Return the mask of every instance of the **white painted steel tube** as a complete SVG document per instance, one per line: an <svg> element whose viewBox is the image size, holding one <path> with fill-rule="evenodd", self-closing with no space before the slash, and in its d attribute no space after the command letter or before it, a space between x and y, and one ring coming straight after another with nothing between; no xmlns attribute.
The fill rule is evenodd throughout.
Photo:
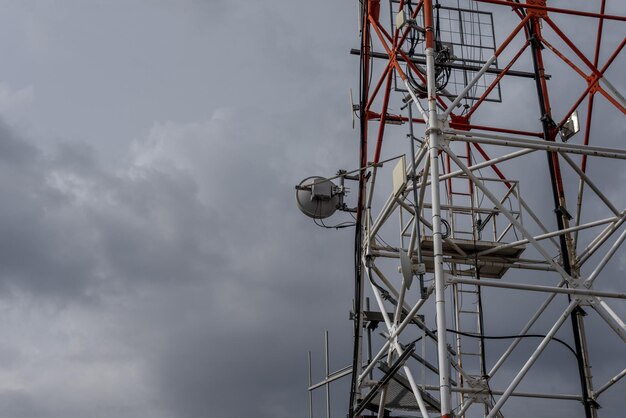
<svg viewBox="0 0 626 418"><path fill-rule="evenodd" d="M385 203L379 214L375 220L373 224L369 229L368 233L370 238L374 237L380 228L390 215L396 207L398 203L397 202L396 194L393 192Z"/></svg>
<svg viewBox="0 0 626 418"><path fill-rule="evenodd" d="M326 381L329 377L330 372L329 365L329 344L328 331L325 331L325 375ZM325 384L326 400L326 414L327 418L330 418L330 382Z"/></svg>
<svg viewBox="0 0 626 418"><path fill-rule="evenodd" d="M625 376L626 376L626 368L623 370L594 392L594 397L597 397L596 398L602 393Z"/></svg>
<svg viewBox="0 0 626 418"><path fill-rule="evenodd" d="M527 205L525 201L522 197L518 195L517 197L521 207L523 207L530 216L540 228L544 233L549 233L548 229L545 226L540 220L531 208ZM556 249L560 251L560 246L553 237L548 239L552 242Z"/></svg>
<svg viewBox="0 0 626 418"><path fill-rule="evenodd" d="M422 180L420 185L418 206L420 209L423 207L426 189L427 183L429 186L428 178L428 174L430 170L430 158L425 161L425 162L423 170L423 175Z"/></svg>
<svg viewBox="0 0 626 418"><path fill-rule="evenodd" d="M497 164L515 158L537 151L538 150L532 149L523 149L495 158L491 159L487 161L469 166L470 171L474 171ZM455 178L464 173L462 170L457 170L450 173L446 174L440 176L440 181L446 180L451 178ZM430 182L426 181L425 185L430 185ZM411 190L410 186L408 189Z"/></svg>
<svg viewBox="0 0 626 418"><path fill-rule="evenodd" d="M447 330L445 300L445 279L443 265L443 251L441 225L440 194L439 185L439 166L440 138L441 130L437 112L436 97L434 50L431 46L426 49L427 76L428 88L428 102L429 118L427 134L429 143L430 159L431 193L433 236L433 246L435 281L435 297L437 336L437 344L439 375L440 395L441 415L445 417L451 413L451 402L450 381L447 351Z"/></svg>
<svg viewBox="0 0 626 418"><path fill-rule="evenodd" d="M348 366L344 368L331 374L329 378L323 380L315 384L310 384L308 388L309 392L326 385L329 383L339 379L352 373L352 366Z"/></svg>
<svg viewBox="0 0 626 418"><path fill-rule="evenodd" d="M484 134L469 136L463 131L450 130L446 133L452 133L447 139L457 141L488 144L492 145L525 148L557 152L561 152L618 159L626 159L626 150L578 145L561 143L541 141L533 139L512 138L498 135Z"/></svg>
<svg viewBox="0 0 626 418"><path fill-rule="evenodd" d="M583 265L611 235L617 231L626 220L626 212L624 212L619 220L615 223L606 227L597 237L593 239L591 243L579 254L577 262L579 266Z"/></svg>
<svg viewBox="0 0 626 418"><path fill-rule="evenodd" d="M592 285L593 281L597 278L600 273L616 252L620 247L626 237L626 228L604 256L598 265L593 271L589 277L583 282L584 286L589 287Z"/></svg>
<svg viewBox="0 0 626 418"><path fill-rule="evenodd" d="M368 274L370 278L370 283L381 313L388 329L391 333L392 324L385 307L381 296L380 295L379 289L376 288L371 280L371 268L368 268ZM382 418L384 412L384 408L386 396L386 386L381 390L380 397L380 401L378 413L378 418ZM391 352L392 348L389 344L388 355L388 364L391 360ZM392 342L389 338L387 342Z"/></svg>
<svg viewBox="0 0 626 418"><path fill-rule="evenodd" d="M417 385L411 372L408 366L404 366L405 373L409 382L419 407L421 413L423 418L429 418L428 411Z"/></svg>
<svg viewBox="0 0 626 418"><path fill-rule="evenodd" d="M426 301L428 299L420 299L413 307L409 312L405 318L398 326L390 335L388 340L384 343L379 352L371 359L370 363L359 376L358 380L359 384L362 382L363 378L368 375L375 365L376 363L383 355L387 350L389 346L391 341L397 337L412 320L413 318ZM428 296L431 292L427 292Z"/></svg>
<svg viewBox="0 0 626 418"><path fill-rule="evenodd" d="M526 335L527 333L541 315L549 305L556 296L556 293L553 293L546 299L527 323L522 329L519 333L519 335ZM521 341L523 337L518 337L512 342L489 372L488 375L492 377L502 365L517 346ZM566 282L562 279L558 286L560 287Z"/></svg>
<svg viewBox="0 0 626 418"><path fill-rule="evenodd" d="M560 316L550 330L546 336L541 342L537 348L518 373L491 410L487 418L493 418L499 411L519 384L520 382L552 339L563 323L568 318L571 313L578 305L578 301L572 300L566 309Z"/></svg>
<svg viewBox="0 0 626 418"><path fill-rule="evenodd" d="M534 235L534 239L538 241L570 232L577 231L583 229L589 228L613 222L619 218L613 217L611 218L601 219L601 220L590 222L586 224L580 225L535 236ZM505 244L489 249L482 251L477 254L478 257L486 255L491 253L496 252L502 249L513 247L519 245L528 243L530 241L527 239L521 240Z"/></svg>
<svg viewBox="0 0 626 418"><path fill-rule="evenodd" d="M625 343L626 341L626 324L622 320L600 297L596 297L596 302L591 304L592 308L596 310L598 313L617 334Z"/></svg>
<svg viewBox="0 0 626 418"><path fill-rule="evenodd" d="M485 279L478 280L474 279L468 279L460 277L455 277L448 280L452 283L470 284L479 286L503 288L540 292L564 294L584 296L595 296L622 299L626 299L626 293L611 292L605 291L599 291L591 289L587 289L569 288L550 286L526 284L524 283L511 283Z"/></svg>
<svg viewBox="0 0 626 418"><path fill-rule="evenodd" d="M311 353L312 352L308 351L308 382L309 386L308 391L308 400L309 414L309 418L313 418L313 410L312 391L311 386L312 388L312 376Z"/></svg>
<svg viewBox="0 0 626 418"><path fill-rule="evenodd" d="M455 100L449 105L448 109L444 112L443 116L447 118L450 114L453 109L464 99L467 94L474 86L497 58L495 54L490 57L476 75L459 94Z"/></svg>
<svg viewBox="0 0 626 418"><path fill-rule="evenodd" d="M549 394L529 392L517 392L515 391L511 393L511 397L526 397L530 398L551 399L571 400L576 401L582 401L582 397L580 395L560 394ZM483 389L475 389L469 388L453 387L451 392L465 393L470 394L483 392ZM502 390L494 389L490 389L490 393L494 395L501 395L505 392ZM436 390L438 387L431 385L427 385L424 387L428 390ZM460 413L456 415L460 415Z"/></svg>
<svg viewBox="0 0 626 418"><path fill-rule="evenodd" d="M560 152L559 154L572 168L579 176L582 180L586 182L589 186L596 194L607 206L617 217L621 214L610 201L599 189L591 180L566 153Z"/></svg>
<svg viewBox="0 0 626 418"><path fill-rule="evenodd" d="M611 93L612 93L613 98L620 102L621 103L622 107L626 107L626 100L621 94L609 81L605 76L604 76L599 79L600 84L603 84L605 91L607 90Z"/></svg>
<svg viewBox="0 0 626 418"><path fill-rule="evenodd" d="M412 87L408 81L409 80L405 80L404 83L413 101L416 105L426 123L428 123L429 118L426 112L423 108L418 98L415 94ZM410 124L413 121L409 121Z"/></svg>

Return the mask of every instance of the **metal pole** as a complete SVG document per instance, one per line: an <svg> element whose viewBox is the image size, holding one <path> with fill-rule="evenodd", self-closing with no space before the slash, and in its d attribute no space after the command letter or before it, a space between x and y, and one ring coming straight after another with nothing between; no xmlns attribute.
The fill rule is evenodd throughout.
<svg viewBox="0 0 626 418"><path fill-rule="evenodd" d="M312 392L311 388L312 384L312 376L311 355L311 351L308 351L308 384L309 388L308 393L309 418L313 418L313 409Z"/></svg>
<svg viewBox="0 0 626 418"><path fill-rule="evenodd" d="M432 210L433 240L433 247L435 278L435 298L437 334L437 343L439 374L441 414L442 418L449 418L451 413L450 375L447 352L447 330L445 299L445 281L443 265L443 260L439 182L438 157L441 148L440 143L441 128L437 110L436 95L437 96L434 54L434 36L432 0L424 0L424 23L426 35L426 58L428 105L428 127L426 135L429 142Z"/></svg>
<svg viewBox="0 0 626 418"><path fill-rule="evenodd" d="M325 378L328 379L330 371L329 368L329 350L328 331L325 331ZM326 414L327 418L330 418L330 383L325 384L326 398Z"/></svg>
<svg viewBox="0 0 626 418"><path fill-rule="evenodd" d="M418 387L415 381L411 371L407 366L404 366L404 370L408 379L413 392L416 398L417 403L423 418L429 418L428 410L424 402Z"/></svg>

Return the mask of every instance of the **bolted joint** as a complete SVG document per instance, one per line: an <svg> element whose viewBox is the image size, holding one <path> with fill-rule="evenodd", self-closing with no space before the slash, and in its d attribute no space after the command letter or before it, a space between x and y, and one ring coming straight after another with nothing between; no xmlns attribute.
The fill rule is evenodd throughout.
<svg viewBox="0 0 626 418"><path fill-rule="evenodd" d="M561 205L556 209L553 211L560 216L567 218L568 220L572 220L573 218L573 216L569 213L565 207Z"/></svg>
<svg viewBox="0 0 626 418"><path fill-rule="evenodd" d="M530 39L528 39L533 47L543 50L545 47L541 41L536 35L537 34L533 34L533 35L528 38Z"/></svg>

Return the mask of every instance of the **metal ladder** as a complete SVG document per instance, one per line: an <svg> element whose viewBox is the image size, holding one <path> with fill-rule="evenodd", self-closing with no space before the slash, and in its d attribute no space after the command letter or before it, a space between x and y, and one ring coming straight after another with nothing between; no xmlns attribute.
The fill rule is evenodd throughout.
<svg viewBox="0 0 626 418"><path fill-rule="evenodd" d="M460 374L458 382L464 386L479 385L484 382L483 375L484 366L483 361L484 348L481 338L480 320L481 316L479 299L480 295L478 287L474 285L462 284L454 284L452 288L453 298L455 330L469 335L455 334L455 342L457 354L457 367L466 374ZM474 213L455 213L453 209L450 211L451 233L452 238L479 239L474 224ZM448 179L448 202L451 208L461 200L465 201L463 206L475 207L476 204L474 186L469 178L456 181L467 182L467 190L464 186L455 188L452 179ZM465 155L458 155L468 166L472 166L470 144L468 143L465 150ZM459 394L461 406L468 402L472 395L461 393ZM478 278L474 266L462 265L464 269L473 269L471 277L475 279ZM453 171L449 157L446 160L446 169L448 173ZM457 222L457 218L462 216L469 218L468 222ZM489 398L475 404L484 403L486 412ZM452 265L453 274L458 273L458 265Z"/></svg>

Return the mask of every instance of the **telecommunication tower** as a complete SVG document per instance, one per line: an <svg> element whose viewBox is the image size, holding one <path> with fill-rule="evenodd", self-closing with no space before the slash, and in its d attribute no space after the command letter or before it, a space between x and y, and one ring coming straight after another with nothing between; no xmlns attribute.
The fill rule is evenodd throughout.
<svg viewBox="0 0 626 418"><path fill-rule="evenodd" d="M555 415L554 405L570 402L579 406L580 417L600 417L603 395L625 387L620 381L626 374L626 327L618 312L624 311L625 287L616 277L606 277L611 262L625 255L621 246L626 236L625 190L618 177L623 174L626 149L616 147L620 129L623 135L626 100L617 89L623 82L626 17L610 13L611 1L569 3L543 0L360 0L360 47L351 51L360 58L358 104L351 104L360 128L359 167L351 172L339 171L334 178L310 177L295 187L298 206L308 216L322 220L336 212L351 212L355 220L355 264L353 316L354 351L351 364L320 382L309 386L309 391L328 386L337 378L350 379L348 417L492 417L520 416L519 406L511 407L514 398L543 403L546 417ZM547 346L558 345L569 357L571 384L554 389L532 374ZM608 344L625 353L608 377L592 373L593 347ZM352 206L346 192L345 181L359 186Z"/></svg>

